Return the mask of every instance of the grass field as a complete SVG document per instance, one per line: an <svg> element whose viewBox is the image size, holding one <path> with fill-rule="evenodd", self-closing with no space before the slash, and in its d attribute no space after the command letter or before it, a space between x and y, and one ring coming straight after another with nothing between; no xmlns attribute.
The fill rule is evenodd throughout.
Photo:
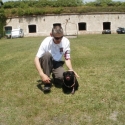
<svg viewBox="0 0 125 125"><path fill-rule="evenodd" d="M78 79L80 86L78 91L76 91L75 95L68 94L64 94L61 88L57 88L53 86L50 93L44 94L38 87L40 78L35 68L34 63L34 58L43 37L22 38L14 39L0 39L0 125L125 125L125 35L110 34L112 35L84 35L79 37L75 39L70 39L71 43L71 57L73 66L75 71L79 74L80 78Z"/></svg>

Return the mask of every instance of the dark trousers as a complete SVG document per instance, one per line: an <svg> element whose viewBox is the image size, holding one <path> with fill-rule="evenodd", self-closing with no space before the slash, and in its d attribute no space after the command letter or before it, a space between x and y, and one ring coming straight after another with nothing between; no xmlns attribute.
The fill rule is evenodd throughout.
<svg viewBox="0 0 125 125"><path fill-rule="evenodd" d="M45 52L44 54L40 59L40 63L44 73L45 73L49 78L52 72L54 78L58 80L62 80L61 81L63 80L63 76L64 68L63 67L64 61L61 61L57 62L59 61L54 61L52 56L49 52Z"/></svg>

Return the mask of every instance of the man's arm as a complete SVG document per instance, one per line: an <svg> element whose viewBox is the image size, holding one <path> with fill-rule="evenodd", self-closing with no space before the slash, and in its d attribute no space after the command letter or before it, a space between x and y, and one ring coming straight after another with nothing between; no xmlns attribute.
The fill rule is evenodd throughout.
<svg viewBox="0 0 125 125"><path fill-rule="evenodd" d="M69 70L73 71L75 73L76 77L79 77L79 75L74 71L72 67L71 61L72 60L69 59L65 60L66 66L67 66Z"/></svg>
<svg viewBox="0 0 125 125"><path fill-rule="evenodd" d="M36 56L34 60L35 65L38 72L43 82L48 83L50 83L50 78L45 74L44 73L41 67L39 60L40 59Z"/></svg>

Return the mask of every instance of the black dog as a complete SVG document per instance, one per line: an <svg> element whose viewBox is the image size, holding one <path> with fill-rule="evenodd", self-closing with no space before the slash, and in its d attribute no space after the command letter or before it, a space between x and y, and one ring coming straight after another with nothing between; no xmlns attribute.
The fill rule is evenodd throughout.
<svg viewBox="0 0 125 125"><path fill-rule="evenodd" d="M74 94L76 90L78 90L79 85L75 75L73 71L67 71L63 73L63 78L64 76L63 80L63 84L62 88L64 93L70 92L70 93Z"/></svg>

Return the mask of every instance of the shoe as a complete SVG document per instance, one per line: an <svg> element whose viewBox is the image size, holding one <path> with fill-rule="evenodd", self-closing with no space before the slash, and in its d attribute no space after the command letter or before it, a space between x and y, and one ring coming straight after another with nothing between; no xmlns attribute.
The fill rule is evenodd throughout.
<svg viewBox="0 0 125 125"><path fill-rule="evenodd" d="M44 92L49 92L51 89L51 85L49 84L45 84L44 86L44 90L43 88Z"/></svg>

